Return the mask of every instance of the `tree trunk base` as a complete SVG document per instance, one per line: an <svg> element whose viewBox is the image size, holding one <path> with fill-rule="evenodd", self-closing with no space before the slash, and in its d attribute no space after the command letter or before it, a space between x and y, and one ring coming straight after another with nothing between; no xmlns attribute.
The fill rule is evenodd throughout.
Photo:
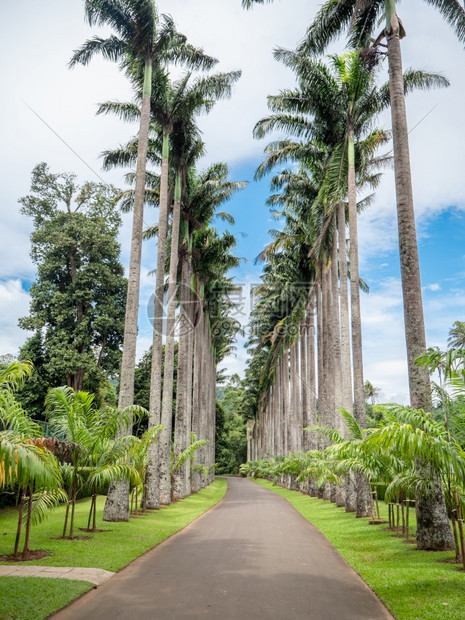
<svg viewBox="0 0 465 620"><path fill-rule="evenodd" d="M103 520L109 522L127 522L129 519L129 487L128 483L121 481L110 485L103 513Z"/></svg>

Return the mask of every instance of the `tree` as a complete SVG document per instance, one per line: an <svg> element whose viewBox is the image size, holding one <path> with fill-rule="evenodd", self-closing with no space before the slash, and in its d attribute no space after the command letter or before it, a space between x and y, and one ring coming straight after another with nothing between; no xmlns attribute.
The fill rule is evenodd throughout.
<svg viewBox="0 0 465 620"><path fill-rule="evenodd" d="M137 320L139 301L141 251L142 243L145 184L153 68L170 59L181 59L197 52L185 44L185 37L177 32L170 17L164 16L160 22L153 0L85 0L86 17L90 25L107 25L117 32L106 39L97 36L87 41L74 54L70 63L71 67L78 63L86 65L96 53L100 53L107 59L120 62L120 66L132 76L143 75L143 81L139 131L137 149L137 160L128 286L118 408L122 410L133 404L137 330ZM105 513L106 520L127 520L129 516L129 491L123 484L109 491ZM213 60L203 58L200 62L209 66Z"/></svg>
<svg viewBox="0 0 465 620"><path fill-rule="evenodd" d="M99 489L108 487L109 483L122 479L128 481L137 476L136 470L125 461L125 457L139 440L132 436L122 436L116 432L127 424L130 418L137 420L148 413L145 409L133 405L121 411L113 407L94 408L94 395L82 391L76 392L69 386L51 389L46 398L47 415L52 433L65 438L70 443L70 458L62 470L67 483L68 501L62 537L74 539L74 516L75 504L79 491L86 487L92 494L89 524L93 513L95 522L96 496ZM155 436L161 428L156 427Z"/></svg>
<svg viewBox="0 0 465 620"><path fill-rule="evenodd" d="M183 105L184 86L188 79L184 78L174 91L169 83L168 74L165 64L170 60L181 61L192 69L208 69L218 62L187 43L184 36L173 32L171 44L159 46L158 53L152 60L153 71L149 77L141 71L141 64L136 62L129 65L128 72L135 86L137 97L144 102L149 85L150 92L145 154L146 158L149 144L150 121L155 123L161 134L161 173L159 183L158 199L160 208L158 225L156 234L158 239L155 294L152 357L152 373L150 397L150 410L149 427L156 425L161 421L162 359L163 295L164 268L169 214L169 161L170 139L174 126L174 119L182 117L179 107ZM154 446L149 451L147 505L152 508L157 508L160 504L158 481L156 471L158 464L158 446ZM98 112L117 112L124 120L133 120L138 117L142 124L142 111L131 104L110 103L102 104ZM129 162L134 154L129 147L123 155L124 164ZM131 146L137 148L137 165L139 165L140 131L139 136ZM107 156L106 165L122 164L121 159L117 157L116 161ZM137 197L137 170L133 208L135 213ZM154 153L153 148L148 153L149 157L158 159L158 153ZM150 78L150 86L147 82ZM142 228L139 231L142 236Z"/></svg>
<svg viewBox="0 0 465 620"><path fill-rule="evenodd" d="M376 0L360 3L356 0L343 0L339 2L327 2L320 10L308 31L303 47L308 52L321 52L345 28L349 27L351 32L351 42L358 47L361 43L366 45L371 56L378 54L380 42L386 37L390 82L390 92L399 241L409 379L411 407L431 409L431 398L428 371L414 363L417 357L426 351L426 345L414 211L407 122L402 71L402 61L400 41L406 34L404 27L397 14L395 0ZM436 527L444 529L443 542L445 550L453 545L439 486L430 495L431 501L418 501L418 510L426 512L420 520L421 527L430 527L429 533L421 530L420 537L428 549L428 538L432 543L442 537L437 536ZM428 0L454 28L460 40L465 42L465 10L456 0ZM385 27L371 47L369 39L377 25L379 18L385 16Z"/></svg>
<svg viewBox="0 0 465 620"><path fill-rule="evenodd" d="M237 473L240 465L247 460L246 425L245 419L240 412L240 408L244 395L244 391L239 376L235 374L230 379L226 385L217 396L216 431L215 451L216 473Z"/></svg>
<svg viewBox="0 0 465 620"><path fill-rule="evenodd" d="M41 427L29 417L15 397L15 393L30 375L32 370L31 363L15 361L0 370L0 489L6 487L18 489L18 520L13 557L17 559L22 528L24 507L26 507L26 522L22 560L28 560L30 555L29 544L31 524L33 520L34 498L36 511L39 515L36 522L44 515L44 507L53 505L65 498L61 488L61 478L55 456L41 444Z"/></svg>
<svg viewBox="0 0 465 620"><path fill-rule="evenodd" d="M150 115L150 104L153 64L161 50L165 50L172 45L175 32L171 19L165 18L163 26L158 33L158 17L153 0L141 0L137 3L133 0L86 0L85 5L86 18L90 25L109 25L116 33L105 39L98 37L86 41L82 47L74 52L70 64L71 68L78 63L87 65L93 56L99 53L105 58L119 63L125 69L140 62L144 68L144 82L140 118L134 207L124 335L123 357L121 367L119 405L121 409L133 404L134 381L140 277L140 261L142 240L146 161ZM123 490L123 498L119 500L115 497L115 502L121 501L125 503ZM116 514L125 509L116 507Z"/></svg>
<svg viewBox="0 0 465 620"><path fill-rule="evenodd" d="M452 327L449 332L448 344L449 348L465 349L465 322L459 321L455 321Z"/></svg>
<svg viewBox="0 0 465 620"><path fill-rule="evenodd" d="M366 401L371 400L371 404L374 405L378 396L379 396L380 390L374 386L373 385L369 380L366 380L364 384L364 388L365 396Z"/></svg>
<svg viewBox="0 0 465 620"><path fill-rule="evenodd" d="M416 359L426 351L426 345L414 211L407 124L400 40L406 36L406 31L397 13L395 0L326 0L308 29L306 38L299 47L302 52L313 54L322 53L332 41L348 28L352 47L366 46L365 55L369 63L376 63L381 42L386 38L390 81L390 96L393 138L399 242L409 380L411 407L429 410L432 406L428 371L415 364ZM439 487L429 494L430 501L418 503L418 509L429 513L429 517L420 519L421 527L430 527L429 532L421 532L421 540L439 540L435 528L444 528L444 550L454 545ZM428 0L454 29L460 41L465 42L465 10L457 0ZM384 16L385 27L373 43L370 39ZM248 7L255 3L263 4L265 0L243 0L243 6Z"/></svg>
<svg viewBox="0 0 465 620"><path fill-rule="evenodd" d="M39 409L43 404L44 390L64 383L79 391L84 385L96 393L119 368L122 337L126 283L119 257L119 245L116 239L121 219L114 206L115 188L88 182L79 187L73 174L53 174L44 162L35 167L32 174L31 194L20 199L22 213L33 219L34 229L31 238L31 256L37 267L38 275L30 290L31 300L30 315L19 320L20 327L35 332L22 348L20 357L31 359L35 363L34 386L42 400L34 404L30 387L26 398Z"/></svg>
<svg viewBox="0 0 465 620"><path fill-rule="evenodd" d="M172 165L176 176L171 238L167 317L166 352L162 400L161 419L164 429L160 439L160 480L161 502L168 503L173 493L170 488L171 480L168 469L170 445L170 424L174 359L174 325L176 301L179 245L180 241L186 246L189 234L189 224L185 220L184 235L180 236L182 199L186 192L187 175L204 148L194 121L201 112L209 112L216 102L231 95L233 83L239 79L241 72L217 74L200 78L189 84L191 76L189 73L173 86L171 97L172 101L168 116L171 120L173 129ZM175 459L187 446L190 435L190 411L187 406L187 393L182 394L187 387L189 362L186 351L185 328L181 328L179 340L179 362L181 366L185 359L185 372L180 371L180 380L177 385L177 400L184 405L177 407L178 431L182 421L184 429L182 436L175 433ZM184 261L182 267L185 277L190 277L187 272L188 264ZM174 477L175 481L183 470L179 468L178 473ZM185 284L181 289L182 294L187 292ZM153 347L155 347L157 334L154 333ZM201 224L208 224L204 219ZM158 290L155 295L161 295Z"/></svg>

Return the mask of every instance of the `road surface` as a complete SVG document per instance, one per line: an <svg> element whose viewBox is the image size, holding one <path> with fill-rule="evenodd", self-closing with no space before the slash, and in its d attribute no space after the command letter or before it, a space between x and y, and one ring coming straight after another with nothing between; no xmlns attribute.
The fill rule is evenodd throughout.
<svg viewBox="0 0 465 620"><path fill-rule="evenodd" d="M222 502L177 534L136 560L97 589L89 592L53 617L62 620L108 620L112 619L139 620L157 619L164 620L220 618L224 620L386 620L392 617L364 582L345 562L323 535L297 512L284 498L246 479L229 477L227 492Z"/></svg>

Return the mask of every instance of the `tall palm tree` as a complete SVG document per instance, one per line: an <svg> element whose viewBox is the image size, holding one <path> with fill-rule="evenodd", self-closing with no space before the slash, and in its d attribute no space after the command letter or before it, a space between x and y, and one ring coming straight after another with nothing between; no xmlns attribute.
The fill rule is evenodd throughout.
<svg viewBox="0 0 465 620"><path fill-rule="evenodd" d="M408 129L406 114L404 81L402 75L402 59L400 41L406 34L404 27L397 14L395 0L342 0L338 2L328 2L322 7L308 30L306 39L302 45L302 50L312 53L323 51L329 43L345 29L349 27L351 32L351 42L357 46L361 44L369 45L369 38L374 32L380 17L385 17L385 27L371 48L372 53L378 51L378 46L386 37L388 51L390 100L392 121L399 241L409 379L411 407L431 409L431 394L427 369L414 364L417 357L425 352L426 344L414 210L409 150ZM420 537L422 541L434 540L438 549L453 547L453 541L438 481L434 493L434 501L419 500L419 510L423 515L420 521ZM465 9L455 0L428 0L454 28L459 39L465 42ZM442 537L437 535L438 528L442 533Z"/></svg>
<svg viewBox="0 0 465 620"><path fill-rule="evenodd" d="M160 497L159 480L162 480L162 503L169 503L171 498L169 461L170 447L171 418L172 384L174 353L174 321L178 247L178 233L171 236L170 287L168 294L169 306L167 345L164 368L163 399L161 393L161 354L166 232L168 227L169 197L168 155L171 151L171 169L178 180L178 191L175 197L172 226L180 231L181 197L186 171L203 152L203 146L193 120L196 115L210 112L217 100L231 96L232 86L239 78L242 72L220 73L194 79L189 72L171 85L165 72L160 69L153 79L151 110L154 131L160 130L160 139L150 143L149 156L154 163L160 157L152 151L162 144L162 168L158 193L160 210L157 234L158 240L153 335L150 409L151 413L149 425L157 424L161 420L165 427L159 445L152 446L149 451L151 457L147 471L148 482L147 503L150 508L159 507ZM108 102L100 106L98 113L115 113L125 120L135 120L139 115L137 107L133 104L114 102ZM134 158L134 142L125 148L106 154L105 166L131 162ZM195 51L183 57L184 62L194 67L202 63L207 64L210 59ZM158 450L164 451L164 458L159 462Z"/></svg>
<svg viewBox="0 0 465 620"><path fill-rule="evenodd" d="M137 317L139 298L140 270L140 261L142 238L146 161L150 118L150 103L153 65L160 53L165 52L173 44L176 33L172 20L165 17L161 26L153 0L143 0L136 2L129 0L86 0L85 5L86 18L90 25L109 25L116 33L105 39L97 36L85 42L81 48L75 51L70 63L71 68L79 63L86 65L94 55L101 54L104 58L119 62L124 70L138 61L144 65L144 81L140 115L134 207L125 327L119 397L119 409L133 404L133 383L137 330Z"/></svg>
<svg viewBox="0 0 465 620"><path fill-rule="evenodd" d="M203 330L208 319L208 301L205 297L205 285L215 275L219 279L227 269L237 265L237 259L229 253L235 242L234 236L226 233L220 238L212 227L213 221L218 218L229 223L235 222L229 214L219 210L228 199L237 191L245 187L245 183L228 180L229 170L225 163L217 163L209 167L206 171L199 173L192 171L187 175L186 190L183 202L183 216L185 221L189 223L189 236L187 257L183 252L183 259L187 259L187 264L192 275L195 303L190 305L194 310L194 316L190 318L190 326L195 330L188 333L194 354L192 377L193 383L192 390L188 388L189 395L192 391L192 430L199 438L205 427L204 414L206 410L200 405L205 393L202 384L203 359L207 354L204 350L206 344ZM190 477L193 490L199 490L202 480L206 478L195 467L197 465L204 465L206 448L195 454L194 468ZM229 337L222 329L223 340L217 346L217 350L224 349L222 355L226 354L225 344ZM181 489L188 480L187 472L182 469L179 473ZM189 351L187 365L192 356ZM186 409L190 409L188 396ZM177 412L182 416L182 410L177 408ZM213 450L214 446L209 445L209 451ZM182 443L177 450L182 449Z"/></svg>
<svg viewBox="0 0 465 620"><path fill-rule="evenodd" d="M165 51L173 44L176 32L171 19L165 17L160 30L157 12L153 0L143 0L136 2L129 0L86 0L85 5L86 17L90 25L109 25L117 32L106 39L98 37L88 40L73 56L70 65L87 64L95 54L100 53L105 58L119 62L125 68L139 61L144 65L144 80L138 140L136 180L125 322L118 408L123 409L133 404L139 294L146 164L150 115L150 103L152 79L152 69L161 51ZM127 521L129 517L129 489L127 484L113 485L107 497L104 518L111 521Z"/></svg>
<svg viewBox="0 0 465 620"><path fill-rule="evenodd" d="M257 124L255 133L260 137L271 129L278 127L312 140L313 150L307 145L293 152L279 147L273 154L276 162L280 148L283 157L304 157L308 166L310 153L314 161L316 156L324 162L322 186L321 190L324 224L321 228L322 235L319 239L320 251L323 247L321 241L327 238L336 247L336 235L332 235L330 226L346 192L348 196L350 241L352 337L355 413L361 426L366 426L365 404L363 386L363 371L358 259L355 141L365 137L372 150L387 139L383 131L370 131L373 117L386 105L387 98L375 87L373 72L365 69L357 53L331 57L331 66L311 60L299 53L278 50L274 55L296 71L300 87L293 91L285 91L274 97L269 97L269 105L275 113ZM340 370L333 374L320 366L320 402L328 403L330 407L336 393L348 397L348 390L342 391L342 386L329 380L336 375L342 384L342 376L339 327L336 322L330 330L327 319L320 324L327 337L326 348L333 349L337 356L334 362ZM332 307L328 288L330 280L329 274L324 267L321 272L324 307ZM369 507L368 491L363 492L361 480L357 515L362 516L368 513ZM359 149L359 167L367 169L367 165L362 156L363 150ZM331 250L326 249L322 263L326 265L331 255ZM337 292L337 273L334 260L333 281ZM325 354L322 358L323 365L329 359ZM345 253L345 235L342 251ZM339 209L341 215L345 216L344 210ZM328 417L328 426L333 426ZM346 353L343 360L349 360Z"/></svg>
<svg viewBox="0 0 465 620"><path fill-rule="evenodd" d="M159 466L161 503L171 502L171 478L169 469L171 442L172 392L174 364L174 325L178 263L179 232L181 228L181 203L186 190L188 171L203 152L203 145L195 124L196 117L203 112L210 112L216 102L231 95L233 85L239 78L242 72L236 71L197 78L190 83L191 74L187 74L174 87L175 95L173 99L174 105L171 112L172 132L172 164L176 174L177 188L173 213L170 264L167 317L167 325L161 422L164 427L159 443L160 457ZM183 379L189 382L190 372L181 373L178 389L182 391ZM181 451L186 450L191 430L183 432L184 439ZM189 407L183 407L180 415L183 420L191 413ZM184 243L189 238L187 221L184 227ZM184 261L181 266L186 279L188 265ZM184 357L184 347L180 343L180 362ZM187 292L186 286L182 286L182 291ZM153 350L157 346L154 341Z"/></svg>
<svg viewBox="0 0 465 620"><path fill-rule="evenodd" d="M390 93L393 139L400 255L410 394L412 407L431 409L431 395L427 370L414 364L417 357L425 352L426 346L417 243L415 225L407 124L402 71L402 59L400 41L407 34L397 12L395 0L327 0L308 29L306 38L299 48L305 53L322 53L329 43L349 28L351 44L357 48L364 44L371 48L367 56L375 60L378 48L385 37L387 41L390 82ZM438 549L446 549L454 546L440 489L434 488L435 500L427 502L419 501L419 509L426 517L421 519L421 540L435 541ZM460 41L465 42L465 10L457 0L427 0L428 4L434 6L454 29ZM375 32L380 18L385 18L385 27L371 46L370 38ZM263 4L266 0L243 0L242 5L248 8L255 3ZM437 535L437 528L443 533L443 537Z"/></svg>
<svg viewBox="0 0 465 620"><path fill-rule="evenodd" d="M70 67L78 63L86 65L94 55L100 54L107 59L119 62L121 66L131 77L138 71L143 74L143 81L137 153L137 162L128 285L118 408L122 410L133 403L138 311L139 303L140 274L147 151L150 120L150 106L153 68L169 59L184 59L192 50L185 48L185 37L177 32L170 17L164 16L160 20L153 0L86 0L85 5L86 18L90 25L109 25L116 33L105 39L97 36L85 42L72 56ZM129 494L127 485L120 484L111 488L106 501L104 519L112 521L126 521L129 517ZM211 65L212 59L207 59L207 66Z"/></svg>

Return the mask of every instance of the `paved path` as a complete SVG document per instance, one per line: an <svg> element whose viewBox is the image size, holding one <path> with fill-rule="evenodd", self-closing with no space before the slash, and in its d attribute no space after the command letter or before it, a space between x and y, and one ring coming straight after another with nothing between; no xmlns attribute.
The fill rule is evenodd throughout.
<svg viewBox="0 0 465 620"><path fill-rule="evenodd" d="M30 565L25 566L12 564L10 565L0 565L0 576L36 577L47 578L60 578L86 581L94 584L98 586L102 584L112 577L115 573L107 570L95 568L75 567L32 566Z"/></svg>
<svg viewBox="0 0 465 620"><path fill-rule="evenodd" d="M224 620L386 620L392 617L371 591L319 531L310 524L282 497L246 479L230 478L228 482L228 492L221 503L182 531L132 563L96 590L92 590L53 617L62 620L157 619L164 620L220 618Z"/></svg>

